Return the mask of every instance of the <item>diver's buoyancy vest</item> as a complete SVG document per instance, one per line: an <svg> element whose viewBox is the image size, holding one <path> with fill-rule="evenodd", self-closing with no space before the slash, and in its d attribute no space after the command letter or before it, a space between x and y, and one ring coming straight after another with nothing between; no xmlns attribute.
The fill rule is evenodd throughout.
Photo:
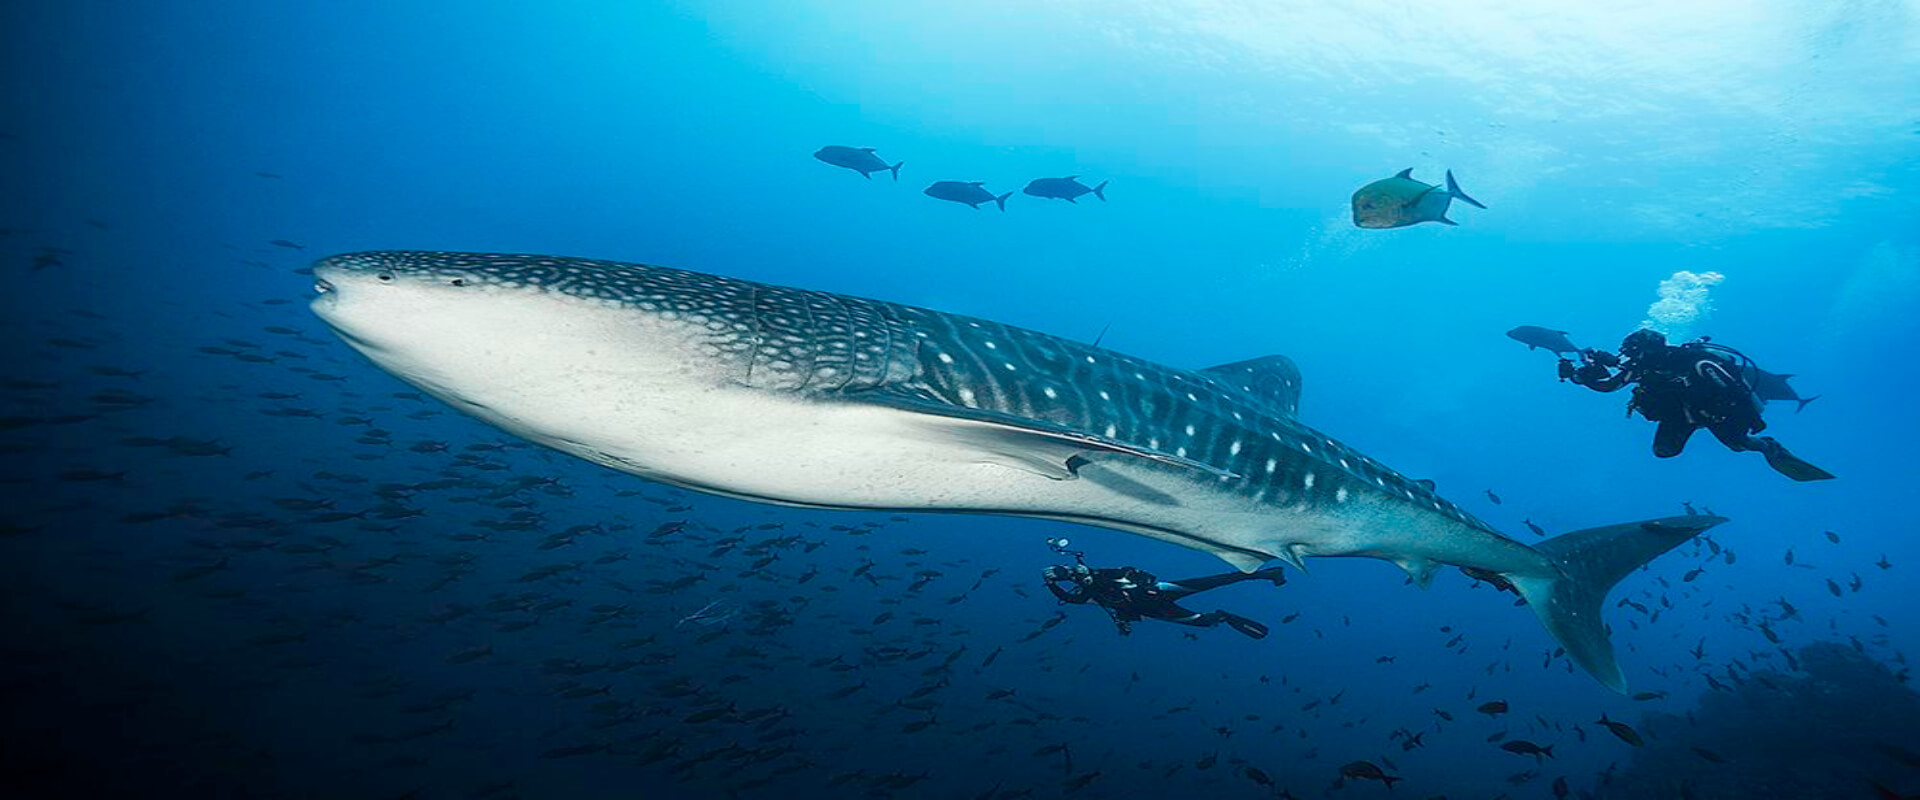
<svg viewBox="0 0 1920 800"><path fill-rule="evenodd" d="M1755 420L1759 419L1760 401L1745 379L1741 364L1735 358L1746 359L1737 350L1701 342L1692 342L1669 348L1654 359L1644 359L1632 368L1638 373L1628 411L1657 422L1683 418L1698 424L1711 424L1733 417L1750 415Z"/></svg>

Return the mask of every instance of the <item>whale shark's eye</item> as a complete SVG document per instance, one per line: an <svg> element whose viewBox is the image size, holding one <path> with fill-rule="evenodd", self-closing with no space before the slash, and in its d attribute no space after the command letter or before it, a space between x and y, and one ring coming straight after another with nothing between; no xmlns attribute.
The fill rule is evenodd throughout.
<svg viewBox="0 0 1920 800"><path fill-rule="evenodd" d="M386 273L379 273L376 278L383 282L389 282L393 280L393 275Z"/></svg>

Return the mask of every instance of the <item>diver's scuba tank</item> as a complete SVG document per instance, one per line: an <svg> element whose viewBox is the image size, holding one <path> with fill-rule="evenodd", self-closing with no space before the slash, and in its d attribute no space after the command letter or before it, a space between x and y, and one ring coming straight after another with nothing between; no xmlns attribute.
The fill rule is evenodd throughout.
<svg viewBox="0 0 1920 800"><path fill-rule="evenodd" d="M1753 431L1763 430L1765 425L1761 418L1764 411L1764 402L1759 396L1755 382L1759 369L1755 362L1739 350L1713 342L1709 336L1703 336L1682 346L1704 354L1705 358L1693 362L1690 371L1718 390L1695 410L1702 413L1710 424L1745 415L1754 421Z"/></svg>

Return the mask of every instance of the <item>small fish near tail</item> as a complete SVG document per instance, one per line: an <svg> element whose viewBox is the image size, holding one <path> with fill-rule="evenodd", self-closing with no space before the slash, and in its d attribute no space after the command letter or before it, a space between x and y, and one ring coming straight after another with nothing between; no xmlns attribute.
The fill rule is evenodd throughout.
<svg viewBox="0 0 1920 800"><path fill-rule="evenodd" d="M993 198L1000 210L1004 212L1005 210L1005 202L1010 197L1013 192L1010 191L1006 193Z"/></svg>
<svg viewBox="0 0 1920 800"><path fill-rule="evenodd" d="M1091 189L1092 193L1103 202L1105 202L1104 190L1110 181L1103 181L1099 184Z"/></svg>
<svg viewBox="0 0 1920 800"><path fill-rule="evenodd" d="M1558 576L1506 576L1527 601L1530 608L1576 663L1609 688L1624 695L1626 687L1602 618L1602 607L1609 591L1623 578L1661 554L1728 520L1721 516L1699 515L1670 517L1575 531L1537 543L1534 547L1556 565Z"/></svg>
<svg viewBox="0 0 1920 800"><path fill-rule="evenodd" d="M1486 209L1486 206L1463 192L1458 185L1450 169L1446 173L1447 192L1454 197L1478 208Z"/></svg>

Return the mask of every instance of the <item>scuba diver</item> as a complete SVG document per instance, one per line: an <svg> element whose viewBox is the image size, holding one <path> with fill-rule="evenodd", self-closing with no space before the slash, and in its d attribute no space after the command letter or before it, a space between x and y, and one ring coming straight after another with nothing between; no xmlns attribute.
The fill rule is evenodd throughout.
<svg viewBox="0 0 1920 800"><path fill-rule="evenodd" d="M1637 412L1658 425L1653 442L1654 456L1665 459L1679 455L1695 431L1704 427L1732 451L1759 451L1775 470L1797 481L1827 480L1836 476L1796 457L1771 437L1754 437L1767 426L1761 417L1762 401L1742 376L1749 373L1750 359L1730 348L1712 343L1707 338L1677 346L1669 345L1663 333L1643 328L1627 336L1620 346L1620 356L1592 349L1581 349L1583 364L1577 367L1565 357L1558 361L1559 378L1598 392L1612 392L1632 384L1634 389L1627 413Z"/></svg>
<svg viewBox="0 0 1920 800"><path fill-rule="evenodd" d="M1190 595L1231 584L1251 580L1266 580L1284 586L1285 578L1278 566L1247 573L1235 572L1169 582L1157 580L1154 575L1133 567L1091 569L1085 565L1083 552L1066 549L1068 539L1050 538L1047 545L1057 553L1074 556L1076 564L1049 566L1042 572L1046 585L1061 603L1082 604L1093 602L1108 612L1123 635L1130 634L1132 622L1145 618L1198 627L1211 627L1222 622L1250 638L1264 638L1270 629L1262 623L1221 610L1203 614L1180 606L1178 601Z"/></svg>

